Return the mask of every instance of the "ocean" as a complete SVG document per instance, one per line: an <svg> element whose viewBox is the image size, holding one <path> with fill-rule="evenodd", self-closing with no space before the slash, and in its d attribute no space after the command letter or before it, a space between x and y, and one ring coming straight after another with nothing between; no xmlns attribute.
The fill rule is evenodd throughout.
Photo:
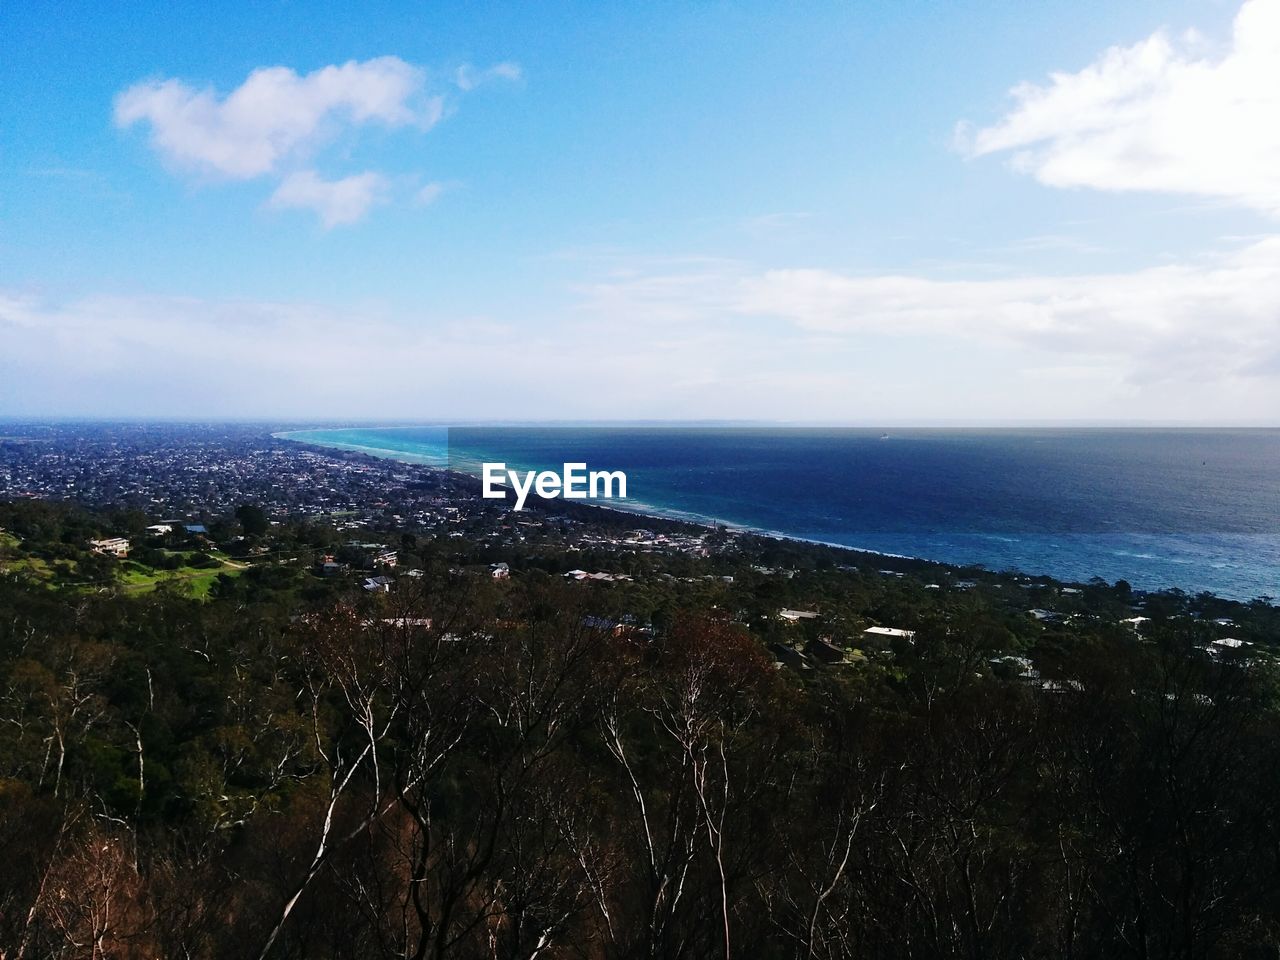
<svg viewBox="0 0 1280 960"><path fill-rule="evenodd" d="M513 469L560 469L563 462L585 462L591 468L626 472L629 500L603 502L645 513L733 526L783 536L885 553L1077 581L1125 579L1138 588L1207 591L1237 599L1280 595L1280 429L889 429L756 427L434 427L312 429L280 435L292 440L477 474L483 461L504 461Z"/></svg>

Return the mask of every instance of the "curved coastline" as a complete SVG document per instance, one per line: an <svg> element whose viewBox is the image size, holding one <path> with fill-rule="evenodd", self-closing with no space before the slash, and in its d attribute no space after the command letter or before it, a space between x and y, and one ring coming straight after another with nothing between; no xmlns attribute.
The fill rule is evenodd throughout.
<svg viewBox="0 0 1280 960"><path fill-rule="evenodd" d="M960 569L965 566L931 558L896 553L812 538L648 503L629 498L627 502L610 504L588 503L591 508L647 518L686 523L712 529L719 528L778 540L809 544L866 555ZM479 479L479 474L453 468L446 463L434 462L429 458L404 451L333 441L319 441L303 435L326 432L331 428L314 428L301 430L272 432L271 437L318 448L340 450L413 465L474 480ZM414 429L413 425L398 425L394 427L362 426L362 430ZM1022 571L1007 570L997 572L1018 573Z"/></svg>
<svg viewBox="0 0 1280 960"><path fill-rule="evenodd" d="M365 454L380 459L390 459L415 465L441 469L446 469L428 457L403 451L391 451L383 448L333 441L322 442L302 437L302 434L322 432L318 430L303 430L301 431L281 431L270 434L273 439L285 440L324 449L334 449Z"/></svg>
<svg viewBox="0 0 1280 960"><path fill-rule="evenodd" d="M1082 584L1096 579L1125 580L1148 592L1178 589L1241 601L1276 595L1273 573L1280 576L1280 543L1219 540L1187 541L1136 534L1112 543L1102 539L1064 535L1061 540L1000 536L994 531L971 530L937 540L937 530L912 531L873 546L859 544L857 531L837 522L832 529L813 529L819 536L808 536L803 516L797 533L779 529L767 518L728 520L714 513L667 506L631 497L624 501L583 501L579 505L635 517L722 528L780 541L811 544L861 555L961 571L1027 577L1067 584ZM271 436L322 450L340 451L454 474L475 484L483 461L506 460L512 469L546 469L546 461L517 462L499 450L455 449L451 458L448 427L438 423L423 425L346 425L277 431ZM732 498L721 497L695 506L720 510L738 506ZM1244 558L1259 550L1264 560L1250 566ZM398 439L400 431L417 431L418 435ZM678 485L667 493L680 500Z"/></svg>

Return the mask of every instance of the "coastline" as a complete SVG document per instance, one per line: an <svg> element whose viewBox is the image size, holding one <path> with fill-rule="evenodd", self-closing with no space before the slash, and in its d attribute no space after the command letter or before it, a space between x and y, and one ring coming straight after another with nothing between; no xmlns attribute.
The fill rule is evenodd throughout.
<svg viewBox="0 0 1280 960"><path fill-rule="evenodd" d="M962 564L926 557L897 553L807 537L656 505L630 499L627 505L588 502L574 505L580 509L590 509L619 515L687 524L709 530L719 529L766 539L817 546L867 557L875 557L954 570L982 570L988 573L1011 576L1038 576L1016 568L1001 569ZM312 430L277 431L270 434L272 438L311 447L320 450L332 450L412 465L470 482L479 482L479 475L439 464L426 457L405 452L334 441L321 442L300 438L299 434L318 432L329 428L316 428ZM1037 578L1058 582L1071 583L1048 574L1041 574ZM365 427L361 429L397 429L385 427Z"/></svg>
<svg viewBox="0 0 1280 960"><path fill-rule="evenodd" d="M1227 537L1215 543L1211 537L1187 541L1137 533L1112 542L1105 538L1042 537L1007 537L983 531L933 539L927 531L871 546L859 543L856 529L815 530L817 536L785 531L765 523L725 519L710 512L700 513L630 498L625 501L576 501L572 507L612 511L611 516L635 517L708 529L718 528L768 540L821 547L867 561L879 557L889 565L910 564L949 570L1054 582L1065 585L1125 581L1146 592L1178 591L1246 602L1277 595L1273 574L1280 569L1280 545L1263 537L1257 544ZM499 452L464 454L450 464L446 428L438 424L425 427L397 426L319 427L274 431L271 437L335 454L342 453L451 473L469 483L478 483L480 459L504 459ZM386 431L389 438L399 430L440 431L438 439L416 442L420 449L437 447L437 456L396 449L396 440L370 447L367 431ZM519 469L541 469L543 464L510 462ZM348 434L353 442L327 436ZM707 505L729 508L729 502Z"/></svg>

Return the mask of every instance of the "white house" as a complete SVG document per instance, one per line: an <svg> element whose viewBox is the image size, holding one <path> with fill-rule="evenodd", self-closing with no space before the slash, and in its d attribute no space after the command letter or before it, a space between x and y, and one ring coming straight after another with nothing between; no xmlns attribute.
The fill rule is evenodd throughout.
<svg viewBox="0 0 1280 960"><path fill-rule="evenodd" d="M130 543L128 539L120 537L89 541L92 551L105 555L109 555L117 557L126 557L130 548Z"/></svg>

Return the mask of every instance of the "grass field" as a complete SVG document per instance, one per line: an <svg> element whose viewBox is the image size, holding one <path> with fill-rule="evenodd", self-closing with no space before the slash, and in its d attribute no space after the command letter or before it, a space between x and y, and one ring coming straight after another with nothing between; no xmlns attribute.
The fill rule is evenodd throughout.
<svg viewBox="0 0 1280 960"><path fill-rule="evenodd" d="M158 570L133 561L125 561L119 580L127 593L145 593L156 590L161 584L181 584L191 596L198 598L206 597L216 579L222 575L237 576L248 567L230 560L223 555L212 554L220 563L219 567L205 568L182 566L172 570Z"/></svg>
<svg viewBox="0 0 1280 960"><path fill-rule="evenodd" d="M233 560L221 552L214 551L209 553L219 564L215 567L197 567L184 564L174 569L157 569L131 559L120 562L115 581L127 594L144 594L155 590L162 584L178 584L190 596L200 599L207 597L214 582L220 575L237 576L249 566ZM48 560L23 553L20 540L6 531L0 531L0 550L14 556L0 556L0 568L9 573L25 575L44 582L50 589L95 590L108 585L104 582L77 579L78 565L74 560ZM179 551L165 551L168 556L180 555L184 560L190 557L190 553Z"/></svg>

